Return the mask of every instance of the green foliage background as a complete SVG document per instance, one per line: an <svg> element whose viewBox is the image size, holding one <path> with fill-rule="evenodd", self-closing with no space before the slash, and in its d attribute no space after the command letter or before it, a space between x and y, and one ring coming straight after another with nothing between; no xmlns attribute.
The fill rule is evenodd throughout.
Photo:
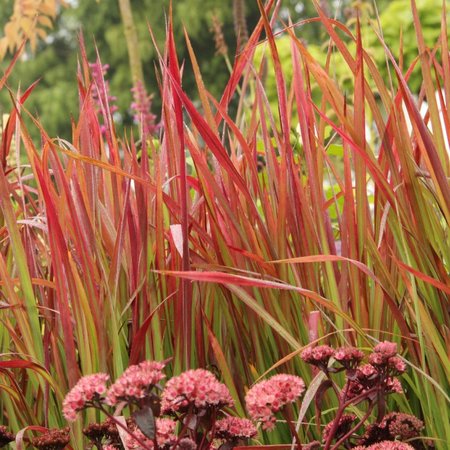
<svg viewBox="0 0 450 450"><path fill-rule="evenodd" d="M111 92L115 96L125 125L131 125L131 117L128 110L131 100L131 80L128 63L127 49L117 2L113 0L79 0L70 7L62 10L46 42L40 42L36 55L26 54L26 60L17 65L10 81L11 88L16 90L20 83L23 89L39 78L40 83L26 105L29 110L38 116L49 134L66 137L70 136L70 115L77 111L77 88L74 74L77 66L78 36L79 30L83 32L90 62L95 60L95 45L97 46L103 63L110 65L108 76ZM234 33L231 3L218 0L176 0L174 4L174 25L180 61L188 59L183 33L183 25L187 29L200 62L205 83L214 94L218 94L223 87L227 76L227 68L223 58L216 55L211 27L211 18L214 13L223 24L223 31L232 58L236 44ZM134 16L139 35L146 82L149 93L158 91L155 73L156 55L148 29L150 25L159 45L163 45L165 33L165 16L169 4L169 0L133 0L132 4ZM12 0L0 0L0 29L2 30L12 11ZM260 16L256 2L247 2L247 17L249 29L253 27ZM194 87L193 77L186 61L184 81L184 87L190 93ZM2 92L0 99L0 114L9 111L10 105L7 92ZM11 58L6 58L0 65L0 69L4 69ZM159 110L159 96L155 95L155 111ZM310 5L304 13L313 14ZM287 1L286 6L293 6Z"/></svg>
<svg viewBox="0 0 450 450"><path fill-rule="evenodd" d="M120 114L119 122L127 127L133 124L129 109L131 101L131 82L126 44L117 2L113 0L79 0L71 2L73 7L62 9L53 29L45 42L40 42L36 54L27 53L23 61L17 65L10 81L10 88L16 92L19 86L23 90L36 80L41 79L34 93L26 103L26 108L39 117L45 129L52 135L58 135L66 138L70 136L70 118L77 110L77 90L75 74L78 55L78 35L81 30L84 34L89 60L95 61L95 44L98 49L103 63L110 66L108 77L112 96L116 96ZM195 98L195 83L190 66L183 34L183 25L187 29L199 61L206 86L215 96L219 95L224 86L228 73L224 59L216 54L211 26L211 18L214 13L223 24L223 30L232 60L236 46L231 3L218 0L175 0L174 5L174 25L180 60L184 62L184 89ZM148 91L156 93L154 100L154 112L159 112L160 103L155 68L157 64L156 53L149 35L148 26L152 28L159 46L163 45L165 33L165 16L169 4L169 0L134 0L132 4L135 20L139 35L146 82ZM415 39L409 0L378 0L376 4L385 39L393 51L398 54L400 29L403 33L405 64L410 64L415 56ZM363 13L364 36L378 64L383 64L384 52L368 22L375 23L373 2L344 0L337 11L333 2L323 2L328 8L330 13L342 20L350 6L358 6ZM441 0L417 0L427 42L433 42L439 33ZM311 53L320 60L325 61L327 39L323 30L312 23L299 28L297 34L308 42ZM284 0L282 17L286 18L290 15L294 22L316 15L311 1ZM250 31L258 19L259 13L256 1L246 1L246 7L248 26ZM333 61L333 69L343 88L352 89L346 83L345 66L336 57ZM0 30L4 26L12 11L12 0L0 0ZM0 114L9 112L10 104L7 91L0 93ZM276 102L275 82L269 71L266 83L272 103ZM289 52L280 40L280 54ZM5 69L10 57L0 63L0 69ZM420 85L419 80L411 85ZM289 75L289 67L284 68Z"/></svg>

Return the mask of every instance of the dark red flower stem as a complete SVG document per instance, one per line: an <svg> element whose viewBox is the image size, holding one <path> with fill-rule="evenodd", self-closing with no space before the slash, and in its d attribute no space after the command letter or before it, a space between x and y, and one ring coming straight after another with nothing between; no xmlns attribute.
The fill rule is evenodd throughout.
<svg viewBox="0 0 450 450"><path fill-rule="evenodd" d="M347 433L337 441L331 449L332 450L338 450L340 445L342 444L354 433L363 425L371 413L373 408L373 402L371 402L369 407L367 411L360 421Z"/></svg>
<svg viewBox="0 0 450 450"><path fill-rule="evenodd" d="M288 425L293 438L294 438L297 444L297 450L302 450L302 447L301 442L294 424L292 407L291 405L287 405L283 408L282 412L285 417L286 421Z"/></svg>
<svg viewBox="0 0 450 450"><path fill-rule="evenodd" d="M352 404L356 404L368 397L371 393L375 392L379 389L378 385L362 393L357 396L350 399L351 400L345 401L347 393L349 386L348 382L344 389L342 397L339 401L339 406L331 429L325 444L323 450L329 450L331 447L331 443L338 428L340 420L346 408ZM372 401L369 410L369 415L373 407ZM333 446L333 449L338 447ZM369 416L367 416L364 420Z"/></svg>
<svg viewBox="0 0 450 450"><path fill-rule="evenodd" d="M106 410L101 403L97 407L109 418L119 427L129 434L132 438L138 442L144 449L149 450L157 450L158 448L156 445L153 449L153 447L147 447L147 446L143 440L142 440L138 437L131 431Z"/></svg>

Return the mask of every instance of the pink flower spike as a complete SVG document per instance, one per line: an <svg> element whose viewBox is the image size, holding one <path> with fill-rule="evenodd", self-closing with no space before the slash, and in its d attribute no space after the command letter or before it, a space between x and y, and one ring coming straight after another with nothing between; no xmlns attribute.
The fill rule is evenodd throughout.
<svg viewBox="0 0 450 450"><path fill-rule="evenodd" d="M274 414L287 404L294 402L297 398L301 396L305 389L305 385L302 379L296 376L284 374L274 376L267 380L255 384L248 392L245 398L246 403L249 414L252 419L262 421L264 429L272 429L275 424L275 419Z"/></svg>
<svg viewBox="0 0 450 450"><path fill-rule="evenodd" d="M100 113L103 119L104 123L100 124L100 129L102 134L105 134L109 127L110 116L119 109L115 103L117 99L110 94L109 82L105 79L109 66L108 64L102 65L99 59L94 63L89 63L93 82L92 85L91 94L97 108L97 112Z"/></svg>
<svg viewBox="0 0 450 450"><path fill-rule="evenodd" d="M154 135L158 130L159 126L155 124L156 116L151 112L152 96L147 94L144 84L139 80L131 90L133 94L134 101L131 105L131 109L133 110L135 122L141 125L144 136Z"/></svg>
<svg viewBox="0 0 450 450"><path fill-rule="evenodd" d="M89 406L92 401L101 401L101 396L107 391L106 384L109 378L108 374L100 373L86 376L81 378L66 396L63 402L63 414L66 419L71 422L75 421L77 412Z"/></svg>

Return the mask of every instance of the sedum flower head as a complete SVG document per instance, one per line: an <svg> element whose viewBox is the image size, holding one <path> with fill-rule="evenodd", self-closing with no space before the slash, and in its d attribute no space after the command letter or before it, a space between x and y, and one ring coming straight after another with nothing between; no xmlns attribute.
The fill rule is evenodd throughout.
<svg viewBox="0 0 450 450"><path fill-rule="evenodd" d="M352 347L341 347L336 350L334 354L334 358L343 366L347 369L353 369L357 367L364 357L364 353L360 350L356 348Z"/></svg>
<svg viewBox="0 0 450 450"><path fill-rule="evenodd" d="M383 341L376 345L373 350L375 353L379 353L383 355L387 358L394 356L397 354L397 344L393 342L387 341Z"/></svg>
<svg viewBox="0 0 450 450"><path fill-rule="evenodd" d="M301 354L301 358L307 363L318 367L323 370L327 368L330 358L333 357L335 352L334 349L327 345L320 345L322 346L310 347L306 348Z"/></svg>
<svg viewBox="0 0 450 450"><path fill-rule="evenodd" d="M305 385L303 381L300 377L286 374L282 374L274 376L267 380L255 384L248 392L245 398L247 409L252 419L263 421L263 429L272 429L275 424L275 419L274 414L287 404L294 402L297 398L301 396L305 389Z"/></svg>
<svg viewBox="0 0 450 450"><path fill-rule="evenodd" d="M216 437L223 439L230 440L249 439L253 437L258 433L255 426L251 420L243 418L231 417L232 416L216 421Z"/></svg>
<svg viewBox="0 0 450 450"><path fill-rule="evenodd" d="M376 443L371 445L367 447L362 447L363 449L370 450L414 450L414 448L410 445L409 444L397 441L381 441L383 442Z"/></svg>
<svg viewBox="0 0 450 450"><path fill-rule="evenodd" d="M388 430L390 435L393 439L398 438L404 440L410 439L418 436L423 428L424 426L423 422L415 416L404 413L392 412L394 413L387 414L383 419L380 425Z"/></svg>
<svg viewBox="0 0 450 450"><path fill-rule="evenodd" d="M197 369L195 370L189 370L177 376L170 379L167 383L163 392L161 406L163 413L171 414L177 412L183 412L192 407L199 409L206 409L212 407L219 408L233 405L233 401L228 389L223 383L220 383L212 373L203 369Z"/></svg>
<svg viewBox="0 0 450 450"><path fill-rule="evenodd" d="M91 402L99 400L102 395L107 391L106 384L109 378L108 374L100 373L86 376L81 378L66 396L63 402L63 414L66 419L67 420L72 422L76 420L76 416L77 412L90 405Z"/></svg>
<svg viewBox="0 0 450 450"><path fill-rule="evenodd" d="M164 362L148 361L144 361L138 364L128 367L125 371L115 382L108 391L106 398L106 402L110 405L116 405L119 401L134 402L147 396L154 385L166 376L161 372L165 366Z"/></svg>
<svg viewBox="0 0 450 450"><path fill-rule="evenodd" d="M397 344L388 341L384 341L375 346L373 352L369 357L369 363L376 367L388 366L391 359L396 358L393 362L394 366L397 361L396 360L402 361L397 357ZM403 371L407 368L405 365Z"/></svg>

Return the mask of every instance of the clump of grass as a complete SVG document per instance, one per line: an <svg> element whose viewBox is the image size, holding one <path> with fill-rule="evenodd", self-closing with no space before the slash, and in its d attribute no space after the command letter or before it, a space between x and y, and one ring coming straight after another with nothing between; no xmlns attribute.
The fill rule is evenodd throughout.
<svg viewBox="0 0 450 450"><path fill-rule="evenodd" d="M272 30L276 12L272 0L261 6L261 20L235 60L228 83L220 100L214 99L203 84L195 56L186 38L198 86L200 106L185 94L170 25L166 47L160 58L161 125L159 138L139 141L117 136L110 110L101 111L107 130L102 135L88 63L82 46L78 77L80 108L69 142L49 137L36 120L42 141L33 143L23 122L27 98L37 86L33 85L16 99L1 139L0 197L1 217L0 265L2 301L0 339L2 389L0 393L0 421L16 431L31 423L57 429L65 424L60 412L63 395L84 373L107 372L116 378L130 364L174 355L173 374L195 367L217 366L230 390L238 413L242 413L244 389L277 364L311 382L312 374L296 355L312 340L371 347L384 338L399 343L413 370L405 378L406 399L394 398L389 402L425 421L425 435L435 438L436 448L443 449L450 440L449 274L450 165L448 155L450 124L447 106L450 98L450 71L446 17L443 10L441 35L434 49L425 48L414 0L412 7L419 51L412 67L401 68L387 47L384 53L394 81L384 80L361 41L358 23L353 30L328 18L317 3L317 19L328 33L331 47L342 55L353 77L354 91L344 95L330 73L328 65L320 66L290 26L283 30L291 41L292 79L285 79ZM272 62L279 102L278 111L271 110L260 67L251 65L256 46L267 46L267 56ZM407 85L414 65L420 65L423 80L417 101ZM0 80L3 90L14 61ZM337 400L326 399L329 410L338 408ZM319 437L313 428L305 429L309 439ZM13 150L18 157L12 166L8 156ZM374 135L368 140L365 126L371 126ZM425 117L418 109L427 100ZM81 439L81 423L73 431ZM97 421L96 412L85 420ZM273 441L283 437L275 431Z"/></svg>

